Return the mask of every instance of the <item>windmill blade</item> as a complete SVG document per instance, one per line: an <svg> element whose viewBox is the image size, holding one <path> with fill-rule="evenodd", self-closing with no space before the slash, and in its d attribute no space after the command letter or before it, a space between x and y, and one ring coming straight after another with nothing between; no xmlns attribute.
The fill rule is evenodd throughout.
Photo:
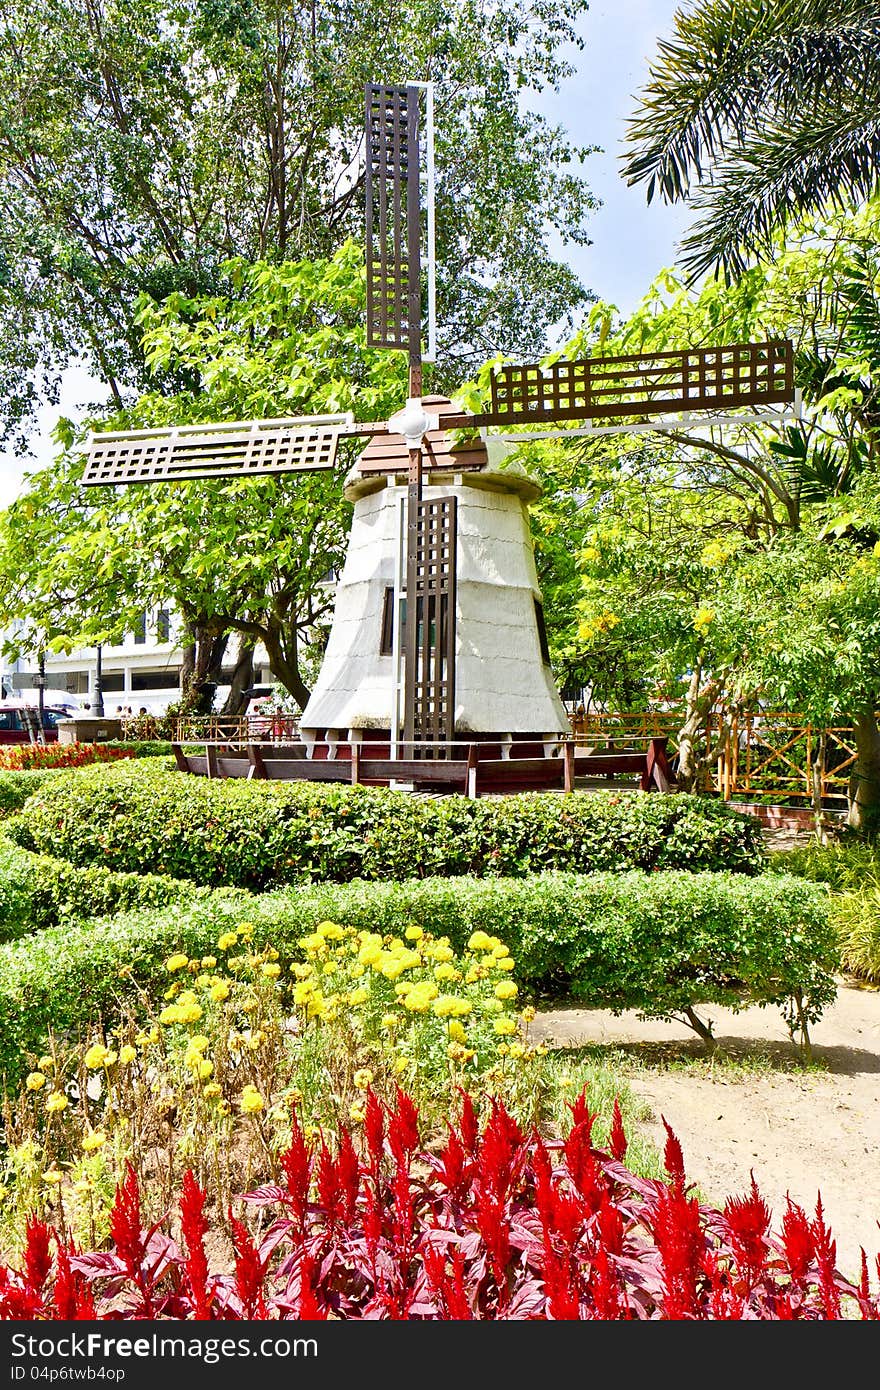
<svg viewBox="0 0 880 1390"><path fill-rule="evenodd" d="M494 370L491 381L491 409L478 415L456 417L454 424L479 426L610 419L621 417L642 418L665 412L715 411L737 407L792 403L795 398L792 343L783 340L687 350L556 362L552 366L504 364Z"/></svg>
<svg viewBox="0 0 880 1390"><path fill-rule="evenodd" d="M250 477L295 472L331 470L335 464L339 437L352 431L352 420L349 414L191 425L182 427L90 434L83 484L93 486L151 483L157 481L181 481L212 477Z"/></svg>
<svg viewBox="0 0 880 1390"><path fill-rule="evenodd" d="M366 88L366 212L367 344L372 347L408 350L411 362L419 357L421 330L420 272L419 141L419 92L416 86L403 87L369 83Z"/></svg>

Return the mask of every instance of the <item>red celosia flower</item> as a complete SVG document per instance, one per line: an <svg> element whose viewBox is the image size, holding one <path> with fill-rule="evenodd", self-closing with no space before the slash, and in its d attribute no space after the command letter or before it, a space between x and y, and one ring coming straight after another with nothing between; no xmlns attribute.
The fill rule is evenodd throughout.
<svg viewBox="0 0 880 1390"><path fill-rule="evenodd" d="M207 1294L208 1267L204 1244L204 1236L210 1228L204 1216L206 1194L199 1186L191 1170L184 1173L180 1207L182 1232L187 1248L187 1255L184 1268L188 1277L193 1303L193 1313L195 1320L211 1320L211 1300Z"/></svg>
<svg viewBox="0 0 880 1390"><path fill-rule="evenodd" d="M268 1316L263 1289L265 1274L265 1268L246 1228L230 1212L229 1217L232 1230L235 1258L235 1285L243 1306L245 1317L251 1319L261 1319Z"/></svg>

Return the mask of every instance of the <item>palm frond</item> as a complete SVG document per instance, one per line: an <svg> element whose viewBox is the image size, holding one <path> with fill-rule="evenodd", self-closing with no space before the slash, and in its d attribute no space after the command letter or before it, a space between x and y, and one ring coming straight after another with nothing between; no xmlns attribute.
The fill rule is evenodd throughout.
<svg viewBox="0 0 880 1390"><path fill-rule="evenodd" d="M703 183L712 165L751 141L768 119L782 123L817 104L844 104L857 94L866 116L880 105L880 0L702 0L694 8L676 13L673 38L663 41L627 136L631 150L622 173L629 183L646 182L649 202L657 191L669 202L687 197L693 184Z"/></svg>
<svg viewBox="0 0 880 1390"><path fill-rule="evenodd" d="M729 277L743 273L750 255L770 252L774 233L805 214L858 203L875 192L880 168L880 102L865 110L858 99L847 105L826 105L801 112L796 121L784 126L766 125L760 134L742 145L737 155L719 165L712 180L693 198L694 205L702 215L682 244L682 261L691 284L708 270L720 266Z"/></svg>

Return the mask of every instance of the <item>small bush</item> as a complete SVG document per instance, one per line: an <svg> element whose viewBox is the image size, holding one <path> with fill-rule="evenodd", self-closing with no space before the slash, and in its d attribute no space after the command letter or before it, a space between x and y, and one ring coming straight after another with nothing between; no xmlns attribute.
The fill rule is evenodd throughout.
<svg viewBox="0 0 880 1390"><path fill-rule="evenodd" d="M81 868L62 860L25 851L0 835L0 943L70 919L83 919L136 908L162 906L177 901L205 895L210 891L185 881L156 875L116 873L100 865Z"/></svg>
<svg viewBox="0 0 880 1390"><path fill-rule="evenodd" d="M880 848L851 840L823 846L818 841L774 857L773 867L778 857L780 869L827 885L831 891L829 907L830 920L838 931L842 967L857 977L880 984Z"/></svg>
<svg viewBox="0 0 880 1390"><path fill-rule="evenodd" d="M284 969L303 957L300 940L324 919L399 937L413 923L460 950L479 929L506 942L517 964L516 979L530 990L570 991L584 1006L638 1010L650 1017L678 1017L689 1007L712 1002L738 1008L753 1004L779 1004L791 1028L812 1022L835 995L836 938L827 921L827 894L802 880L775 875L752 879L738 875L630 872L626 874L546 874L520 880L435 879L383 884L316 885L257 897L223 889L192 903L46 930L0 948L0 1070L13 1079L21 1073L23 1053L43 1050L50 1027L63 1036L115 1011L121 998L135 999L141 989L155 996L165 988L164 959L176 949L198 957L215 951L218 937L246 920L253 925L255 944L273 943Z"/></svg>
<svg viewBox="0 0 880 1390"><path fill-rule="evenodd" d="M258 893L274 885L303 881L398 880L435 876L521 876L550 870L585 872L642 869L726 870L756 875L766 864L758 822L705 798L623 792L586 796L534 794L470 801L462 797L421 798L390 790L291 783L203 779L165 771L150 761L59 776L32 796L10 832L25 848L61 856L81 865L99 863L119 871L164 873L205 884L239 886Z"/></svg>
<svg viewBox="0 0 880 1390"><path fill-rule="evenodd" d="M57 773L50 769L34 769L21 771L11 770L0 770L0 820L17 815L30 795Z"/></svg>
<svg viewBox="0 0 880 1390"><path fill-rule="evenodd" d="M606 1149L599 1149L585 1093L576 1098L563 1142L548 1144L534 1129L524 1132L497 1098L482 1131L468 1097L441 1145L424 1150L417 1107L402 1090L391 1107L367 1093L363 1139L343 1126L333 1152L323 1136L309 1137L295 1115L289 1144L280 1157L279 1180L245 1195L243 1220L230 1215L233 1258L226 1272L210 1272L207 1236L212 1230L208 1193L186 1172L174 1231L160 1234L142 1216L142 1192L131 1167L117 1186L110 1224L115 1248L81 1256L71 1241L34 1218L28 1224L27 1249L18 1269L0 1266L0 1317L7 1319L344 1320L878 1320L880 1297L870 1282L866 1258L859 1284L846 1279L835 1265L835 1243L818 1202L814 1219L790 1199L777 1234L757 1185L719 1209L701 1207L686 1181L681 1146L669 1129L663 1179L636 1178L624 1165L628 1142L618 1111Z"/></svg>

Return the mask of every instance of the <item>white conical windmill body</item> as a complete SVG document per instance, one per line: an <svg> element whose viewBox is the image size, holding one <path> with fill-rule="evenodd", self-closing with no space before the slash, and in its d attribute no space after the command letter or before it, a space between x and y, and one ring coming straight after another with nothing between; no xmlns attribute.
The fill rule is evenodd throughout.
<svg viewBox="0 0 880 1390"><path fill-rule="evenodd" d="M101 485L251 476L333 468L340 438L362 437L371 440L344 483L355 512L324 663L300 724L307 751L319 759L368 742L390 745L391 757L449 757L456 742L488 741L502 746L536 741L550 753L569 728L550 670L527 508L541 490L521 469L495 463L487 429L501 426L501 440L678 427L692 414L705 424L725 421L731 408L784 419L799 413L791 343L778 341L629 356L497 367L492 374L490 407L480 415L456 410L444 398L422 398L422 239L420 98L426 92L428 357L434 356L432 91L430 84L367 85L366 100L367 343L373 347L408 353L409 399L389 421L356 422L350 414L90 435L84 484ZM515 426L528 426L529 435L510 433Z"/></svg>

